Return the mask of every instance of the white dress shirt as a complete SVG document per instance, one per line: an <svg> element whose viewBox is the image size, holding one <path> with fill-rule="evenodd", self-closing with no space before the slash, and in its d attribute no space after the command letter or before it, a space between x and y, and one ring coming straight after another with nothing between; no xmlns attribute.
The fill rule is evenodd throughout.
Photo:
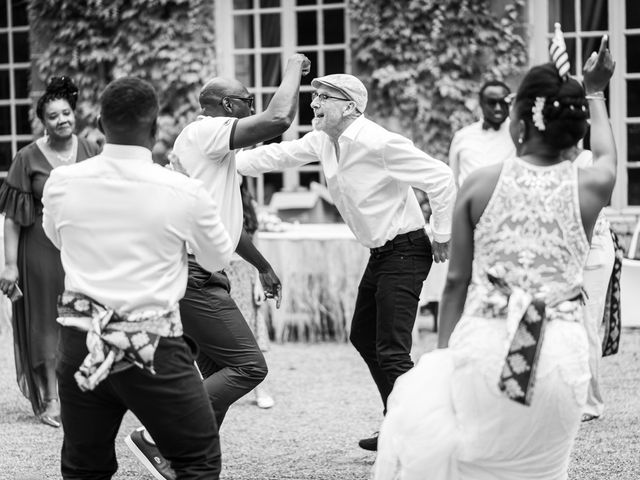
<svg viewBox="0 0 640 480"><path fill-rule="evenodd" d="M139 310L172 308L184 296L187 280L186 241L191 246L199 262L210 271L220 270L229 263L233 249L229 236L223 226L216 205L199 182L152 163L151 150L142 147L106 144L102 154L77 164L54 169L45 186L43 197L43 226L46 234L61 251L61 259L66 275L64 288L82 293L109 307L125 313Z"/></svg>
<svg viewBox="0 0 640 480"><path fill-rule="evenodd" d="M235 153L230 147L230 141L238 119L227 117L198 116L196 120L185 127L174 142L173 151L190 177L201 180L204 186L220 209L220 214L222 221L230 236L234 250L237 246L241 235L243 224L243 211L241 195L239 187L240 182L236 168Z"/></svg>
<svg viewBox="0 0 640 480"><path fill-rule="evenodd" d="M508 159L516 156L516 149L509 132L509 118L503 122L497 131L492 128L482 129L483 121L478 121L459 130L454 134L449 153L449 164L454 173L456 183L459 187L470 173L479 168L497 163L501 163Z"/></svg>
<svg viewBox="0 0 640 480"><path fill-rule="evenodd" d="M424 216L412 187L422 190L427 193L432 208L431 227L435 241L444 242L450 239L452 214L456 193L451 170L446 164L422 152L409 139L389 131L360 115L338 138L340 158L336 158L336 151L330 137L322 131L311 131L299 140L271 144L237 153L237 167L241 174L254 176L263 172L289 168L316 161L321 163L330 193L345 222L363 245L369 248L379 247L397 235L422 228L425 224Z"/></svg>

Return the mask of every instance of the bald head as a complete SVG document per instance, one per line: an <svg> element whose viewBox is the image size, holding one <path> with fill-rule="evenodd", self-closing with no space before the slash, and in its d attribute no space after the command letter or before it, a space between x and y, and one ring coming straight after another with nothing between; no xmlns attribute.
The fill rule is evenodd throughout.
<svg viewBox="0 0 640 480"><path fill-rule="evenodd" d="M248 92L245 86L239 81L235 79L220 77L215 77L207 82L201 89L199 97L199 102L202 108L209 106L213 107L217 106L223 97L230 95L247 96Z"/></svg>

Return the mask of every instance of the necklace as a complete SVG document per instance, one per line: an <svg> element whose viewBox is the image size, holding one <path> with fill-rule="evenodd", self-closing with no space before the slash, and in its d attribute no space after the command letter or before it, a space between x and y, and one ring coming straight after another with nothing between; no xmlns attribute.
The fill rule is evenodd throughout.
<svg viewBox="0 0 640 480"><path fill-rule="evenodd" d="M67 155L62 155L58 153L56 153L56 156L59 161L63 163L67 163L71 161L73 154L73 148L70 153Z"/></svg>

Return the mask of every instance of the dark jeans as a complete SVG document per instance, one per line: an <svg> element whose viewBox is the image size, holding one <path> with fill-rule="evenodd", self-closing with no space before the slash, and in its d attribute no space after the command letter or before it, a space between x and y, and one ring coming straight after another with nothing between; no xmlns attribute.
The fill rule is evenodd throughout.
<svg viewBox="0 0 640 480"><path fill-rule="evenodd" d="M193 362L192 350L183 338L161 338L154 359L155 375L136 367L110 375L92 391L82 392L77 385L74 375L87 353L86 333L67 327L61 329L58 353L57 373L64 437L61 455L61 471L64 480L109 480L117 469L114 441L126 410L131 410L151 434L163 456L170 462L179 480L219 479L221 462L218 430L214 415Z"/></svg>
<svg viewBox="0 0 640 480"><path fill-rule="evenodd" d="M185 295L180 302L180 312L185 333L195 340L199 348L197 362L204 379L204 385L214 411L218 425L220 426L230 405L253 389L264 380L268 372L266 362L251 330L231 296L229 280L224 272L211 273L204 269L190 256L189 261L189 277Z"/></svg>
<svg viewBox="0 0 640 480"><path fill-rule="evenodd" d="M382 248L373 250L360 283L351 327L350 340L361 355L366 363L381 395L385 411L388 397L391 392L396 379L414 366L410 356L412 341L412 330L415 322L421 289L430 269L432 262L431 244L424 231L418 231L396 237Z"/></svg>

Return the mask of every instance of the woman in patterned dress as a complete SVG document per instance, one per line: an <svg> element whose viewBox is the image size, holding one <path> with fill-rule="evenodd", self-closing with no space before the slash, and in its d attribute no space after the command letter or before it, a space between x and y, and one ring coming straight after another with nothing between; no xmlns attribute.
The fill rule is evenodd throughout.
<svg viewBox="0 0 640 480"><path fill-rule="evenodd" d="M581 290L582 272L596 218L607 203L615 182L616 151L602 93L613 73L613 63L604 37L600 49L584 65L584 87L574 79L562 77L553 63L532 68L522 80L511 113L511 133L519 156L499 165L479 169L469 177L459 191L454 219L449 270L441 307L439 349L423 356L417 366L396 381L381 430L375 470L375 480L504 480L566 480L570 451L577 433L589 383L588 344L582 320ZM560 158L561 151L577 142L587 132L587 103L591 114L591 142L594 165L586 170Z"/></svg>
<svg viewBox="0 0 640 480"><path fill-rule="evenodd" d="M68 77L54 77L37 103L36 114L44 126L45 135L19 150L0 189L0 209L4 214L4 242L5 264L0 274L0 291L12 296L17 286L25 296L12 304L12 320L17 381L21 391L30 401L35 415L44 423L54 427L60 427L55 365L58 329L57 318L57 298L64 288L64 275L59 252L44 234L42 223L42 192L51 170L57 166L74 163L96 155L99 150L98 145L75 136L75 111L78 89Z"/></svg>

